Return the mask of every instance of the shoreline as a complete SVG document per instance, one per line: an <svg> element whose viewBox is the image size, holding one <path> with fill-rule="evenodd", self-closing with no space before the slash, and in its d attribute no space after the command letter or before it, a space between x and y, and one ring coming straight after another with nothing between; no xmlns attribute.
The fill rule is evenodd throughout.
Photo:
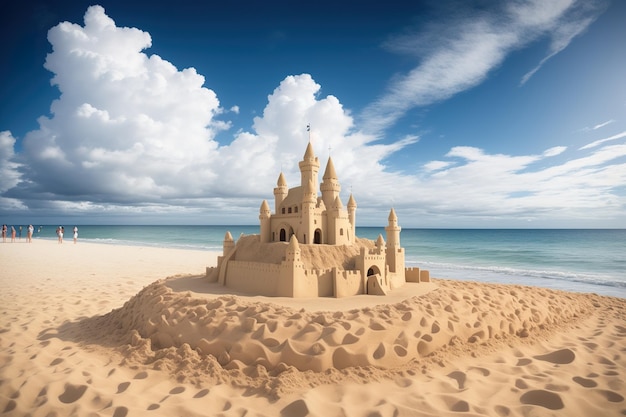
<svg viewBox="0 0 626 417"><path fill-rule="evenodd" d="M552 415L562 417L594 415L619 416L626 412L626 299L519 286L433 279L435 288L422 294L401 296L403 302L373 295L375 305L349 306L344 298L324 300L341 306L332 310L313 300L291 299L296 304L287 306L247 296L204 292L198 281L206 266L214 264L216 252L65 242L62 246L54 242L0 247L0 259L5 268L0 280L0 413L7 416L86 415L152 415L347 416L454 416L464 412L479 416Z"/></svg>
<svg viewBox="0 0 626 417"><path fill-rule="evenodd" d="M621 281L612 284L603 282L603 277L575 278L577 274L545 270L517 270L513 268L480 266L448 263L442 264L430 262L420 262L413 260L408 255L407 260L407 266L416 266L431 271L431 276L454 280L510 285L525 285L551 289L568 291L578 293L590 293L626 299L626 282L622 285ZM203 251L207 253L207 266L213 266L216 262L217 256L221 255L222 246L200 246L195 244L167 243L160 242L150 243L139 241L126 241L118 239L94 238L83 238L79 237L78 244L109 245L135 248L139 247L191 251ZM56 242L56 237L33 237L33 244L37 242ZM73 244L72 239L67 237L62 245ZM16 243L26 243L25 239ZM577 229L565 229L577 231Z"/></svg>

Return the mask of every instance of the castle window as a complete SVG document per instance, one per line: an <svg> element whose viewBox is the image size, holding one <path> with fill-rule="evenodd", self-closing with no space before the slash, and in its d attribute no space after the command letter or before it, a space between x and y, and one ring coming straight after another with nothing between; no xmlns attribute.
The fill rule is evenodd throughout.
<svg viewBox="0 0 626 417"><path fill-rule="evenodd" d="M298 209L297 205L294 209L294 212L297 213L298 213Z"/></svg>
<svg viewBox="0 0 626 417"><path fill-rule="evenodd" d="M292 213L292 209L290 206L288 209L288 213L291 214Z"/></svg>
<svg viewBox="0 0 626 417"><path fill-rule="evenodd" d="M343 228L340 228L340 235L343 236L344 235L344 231Z"/></svg>
<svg viewBox="0 0 626 417"><path fill-rule="evenodd" d="M285 210L284 206L281 210L281 213L284 214L285 214Z"/></svg>

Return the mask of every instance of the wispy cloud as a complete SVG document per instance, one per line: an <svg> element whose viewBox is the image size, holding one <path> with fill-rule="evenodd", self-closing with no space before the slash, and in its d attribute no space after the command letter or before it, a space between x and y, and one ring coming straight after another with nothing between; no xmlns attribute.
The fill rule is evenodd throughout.
<svg viewBox="0 0 626 417"><path fill-rule="evenodd" d="M607 3L587 2L579 2L575 4L558 19L554 21L552 27L547 28L551 37L551 41L548 53L538 64L521 78L520 85L524 85L546 62L566 48L572 41L576 37L585 32L588 27L593 23L604 9Z"/></svg>
<svg viewBox="0 0 626 417"><path fill-rule="evenodd" d="M579 0L556 2L535 1L506 3L500 7L494 6L489 12L468 10L450 17L443 24L429 25L424 30L400 36L388 42L387 47L394 51L412 55L419 59L419 65L403 75L399 75L391 81L385 93L367 107L361 114L366 131L379 132L391 126L411 108L441 101L481 83L493 69L499 66L511 52L527 45L547 33L552 36L551 53L536 67L524 76L523 83L527 81L548 59L567 47L574 37L583 32L599 14L597 3Z"/></svg>
<svg viewBox="0 0 626 417"><path fill-rule="evenodd" d="M592 130L596 130L606 126L610 124L615 122L616 121L612 119L607 121L596 125L592 127Z"/></svg>
<svg viewBox="0 0 626 417"><path fill-rule="evenodd" d="M592 148L606 142L620 139L624 137L626 137L626 131L619 133L610 137L598 140L595 141L583 146L583 147L579 148L579 150L583 150Z"/></svg>

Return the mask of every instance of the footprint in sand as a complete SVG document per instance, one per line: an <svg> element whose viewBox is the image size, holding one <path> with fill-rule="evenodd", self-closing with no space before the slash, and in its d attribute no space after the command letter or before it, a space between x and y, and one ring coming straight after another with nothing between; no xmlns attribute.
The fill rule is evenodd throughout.
<svg viewBox="0 0 626 417"><path fill-rule="evenodd" d="M170 390L169 394L170 394L174 395L183 393L185 390L185 388L181 386L177 387L176 387L171 390Z"/></svg>
<svg viewBox="0 0 626 417"><path fill-rule="evenodd" d="M453 371L447 375L448 377L453 379L457 382L459 390L463 390L465 387L466 378L466 374L464 372L458 371Z"/></svg>
<svg viewBox="0 0 626 417"><path fill-rule="evenodd" d="M585 378L578 376L574 376L576 377L572 377L573 381L586 388L593 388L597 386L598 384L594 380Z"/></svg>
<svg viewBox="0 0 626 417"><path fill-rule="evenodd" d="M568 364L574 361L576 356L572 350L568 349L562 349L543 355L534 356L534 358L538 360L550 362L554 364L560 364L558 365Z"/></svg>
<svg viewBox="0 0 626 417"><path fill-rule="evenodd" d="M65 360L62 358L56 358L50 363L49 367L55 366L63 362Z"/></svg>
<svg viewBox="0 0 626 417"><path fill-rule="evenodd" d="M118 394L122 393L126 391L130 385L130 382L123 382L118 385L118 388L116 394Z"/></svg>
<svg viewBox="0 0 626 417"><path fill-rule="evenodd" d="M147 372L143 371L141 372L140 372L134 376L134 379L146 379L148 376Z"/></svg>
<svg viewBox="0 0 626 417"><path fill-rule="evenodd" d="M14 400L10 400L5 407L5 408L2 413L8 413L16 408L17 404Z"/></svg>
<svg viewBox="0 0 626 417"><path fill-rule="evenodd" d="M195 394L193 398L202 398L206 396L209 392L209 389L204 389Z"/></svg>
<svg viewBox="0 0 626 417"><path fill-rule="evenodd" d="M564 405L560 395L549 391L543 390L534 390L524 393L520 398L521 404L531 405L535 405L543 407L552 410L558 410L564 408Z"/></svg>
<svg viewBox="0 0 626 417"><path fill-rule="evenodd" d="M65 386L65 390L58 398L62 403L69 404L78 401L83 395L87 389L87 385L75 385L68 383Z"/></svg>
<svg viewBox="0 0 626 417"><path fill-rule="evenodd" d="M124 407L117 407L114 412L113 417L126 417L128 413L128 408Z"/></svg>
<svg viewBox="0 0 626 417"><path fill-rule="evenodd" d="M596 392L605 399L610 402L615 402L615 403L624 401L624 397L620 394L616 392L607 390L603 390L599 389L594 391Z"/></svg>

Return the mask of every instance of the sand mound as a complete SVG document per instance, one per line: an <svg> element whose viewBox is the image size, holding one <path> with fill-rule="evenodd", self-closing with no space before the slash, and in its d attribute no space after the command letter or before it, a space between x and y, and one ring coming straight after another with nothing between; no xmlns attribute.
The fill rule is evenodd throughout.
<svg viewBox="0 0 626 417"><path fill-rule="evenodd" d="M300 371L324 372L328 370L355 367L397 368L430 356L454 345L470 350L473 345L512 337L525 338L533 332L569 322L574 318L586 315L592 307L591 303L575 303L548 290L535 290L533 297L526 297L523 287L494 286L488 293L482 294L442 280L439 289L427 295L406 300L400 303L343 311L313 313L272 304L247 301L232 295L210 298L173 291L166 280L160 280L146 287L122 307L101 318L91 329L97 334L119 334L120 340L155 352L170 348L180 348L194 351L201 357L212 357L224 368L258 372L259 367L270 373L293 367ZM572 352L567 350L535 358L555 363L572 362Z"/></svg>

